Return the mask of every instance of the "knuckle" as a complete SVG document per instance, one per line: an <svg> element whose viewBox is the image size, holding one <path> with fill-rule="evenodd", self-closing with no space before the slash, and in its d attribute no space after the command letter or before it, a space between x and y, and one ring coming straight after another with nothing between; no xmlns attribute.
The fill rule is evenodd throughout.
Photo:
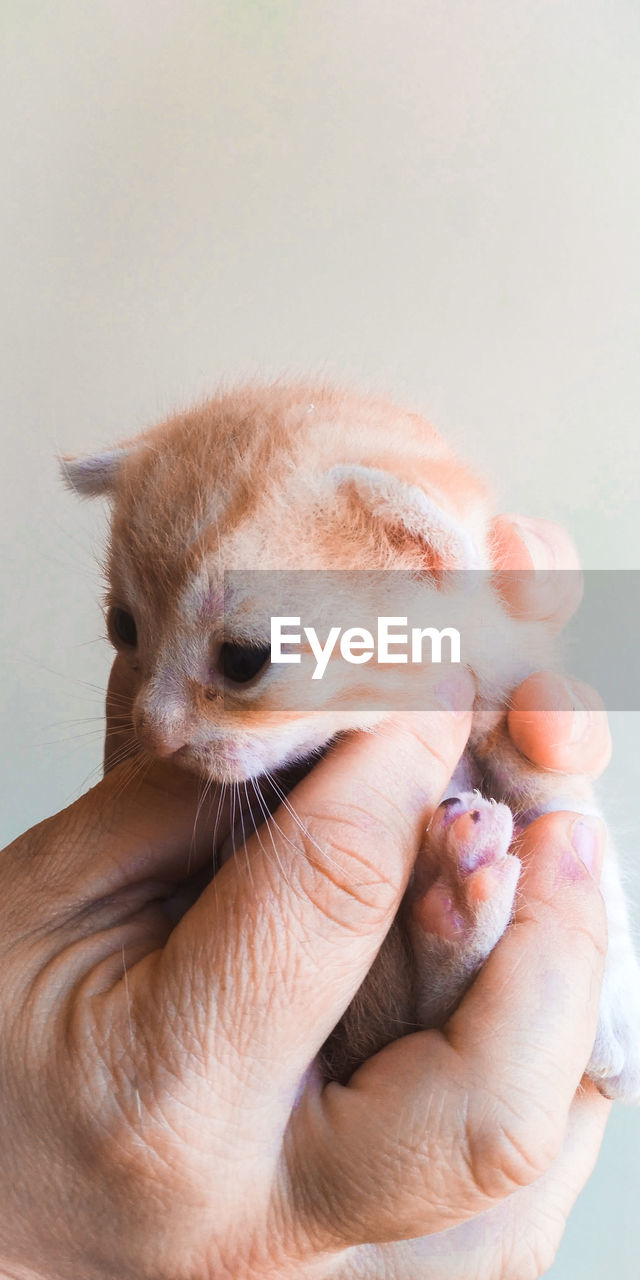
<svg viewBox="0 0 640 1280"><path fill-rule="evenodd" d="M404 886L405 872L401 841L390 832L387 823L373 820L370 812L353 804L347 804L319 817L312 814L305 817L304 831L299 834L303 863L300 878L305 896L323 913L342 926L360 932L367 923L373 928L385 921L398 902Z"/></svg>
<svg viewBox="0 0 640 1280"><path fill-rule="evenodd" d="M492 1201L501 1200L519 1190L532 1185L546 1172L559 1151L562 1135L549 1117L537 1110L526 1117L513 1114L502 1117L488 1129L483 1127L468 1137L467 1162L474 1189L484 1198Z"/></svg>

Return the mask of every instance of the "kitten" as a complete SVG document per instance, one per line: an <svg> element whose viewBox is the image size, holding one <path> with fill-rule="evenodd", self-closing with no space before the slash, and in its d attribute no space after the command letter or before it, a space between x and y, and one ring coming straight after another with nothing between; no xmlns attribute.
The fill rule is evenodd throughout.
<svg viewBox="0 0 640 1280"><path fill-rule="evenodd" d="M452 570L490 570L490 499L479 478L457 460L425 420L383 401L324 386L279 384L230 390L108 452L63 462L65 478L80 495L108 495L113 505L108 563L109 636L137 675L132 725L141 747L225 784L259 778L314 755L344 729L371 728L379 718L371 670L357 667L365 701L349 710L337 665L317 707L291 699L281 711L274 693L302 678L303 668L270 668L264 618L247 588L224 600L225 570L406 571L422 598L441 604L443 575ZM442 1025L510 921L520 865L512 850L513 813L535 814L561 808L597 812L587 780L547 774L528 765L510 744L503 711L509 692L549 658L545 628L509 618L488 576L477 575L494 644L466 657L478 687L470 745L428 830L400 913L368 977L323 1052L326 1075L344 1080L361 1061L407 1029ZM588 1071L605 1094L640 1102L640 980L614 851L609 848L601 878L609 922L609 945L598 1032ZM392 587L388 610L365 572L359 602L364 611L393 614ZM480 782L492 801L479 795Z"/></svg>

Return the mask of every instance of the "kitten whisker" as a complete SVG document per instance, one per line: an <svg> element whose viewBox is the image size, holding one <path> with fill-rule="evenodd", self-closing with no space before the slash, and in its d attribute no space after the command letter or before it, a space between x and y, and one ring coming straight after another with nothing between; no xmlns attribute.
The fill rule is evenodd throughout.
<svg viewBox="0 0 640 1280"><path fill-rule="evenodd" d="M254 880L250 865L250 856L246 846L243 817L242 816L242 805L240 797L239 783L235 780L232 784L234 797L234 825L232 843L234 854L237 858L238 850L235 844L235 837L238 824L242 829L243 836L242 841L242 850L249 880L254 888ZM237 822L235 817L236 805L238 810L238 818Z"/></svg>
<svg viewBox="0 0 640 1280"><path fill-rule="evenodd" d="M50 722L45 727L49 729L92 723L104 724L104 715L95 714L97 715L78 717L72 719Z"/></svg>
<svg viewBox="0 0 640 1280"><path fill-rule="evenodd" d="M247 847L247 835L244 820L243 806L239 795L239 810L240 822L242 830L243 846L245 854L247 869L252 888L255 888L255 884L251 864L251 857ZM243 782L249 813L251 815L251 807L249 801L248 793L245 780L244 784Z"/></svg>
<svg viewBox="0 0 640 1280"><path fill-rule="evenodd" d="M187 876L190 874L192 861L195 851L197 823L204 804L213 786L213 779L209 777L204 780L204 784L201 788L194 819L192 835L190 843L187 864Z"/></svg>
<svg viewBox="0 0 640 1280"><path fill-rule="evenodd" d="M72 734L61 734L51 739L32 741L25 744L30 747L37 748L52 746L60 746L67 743L86 742L87 739L101 740L103 735L101 727L84 732Z"/></svg>
<svg viewBox="0 0 640 1280"><path fill-rule="evenodd" d="M20 655L20 659L28 662L42 671L68 683L85 688L96 694L100 695L101 701L104 702L105 694L105 688L90 681L84 680L77 676L52 668L40 660L35 658L24 650Z"/></svg>
<svg viewBox="0 0 640 1280"><path fill-rule="evenodd" d="M152 757L142 753L129 758L130 768L127 775L127 771L123 769L123 777L120 785L112 799L115 801L119 800L126 790L136 784L140 786L150 771L154 762Z"/></svg>
<svg viewBox="0 0 640 1280"><path fill-rule="evenodd" d="M103 768L102 761L92 768L84 778L75 792L68 798L67 803L70 803L84 793L85 790L103 777ZM122 762L118 757L120 753L116 753L116 757L114 760L114 765ZM126 755L127 757L131 754L127 751Z"/></svg>
<svg viewBox="0 0 640 1280"><path fill-rule="evenodd" d="M265 800L256 781L252 777L251 781L260 807L265 817L265 828L270 838L276 863L288 888L298 896L300 896L300 892L292 883L282 862L280 853L275 842L272 830L272 823L279 833L288 843L292 843L281 830L274 816L269 810ZM268 850L264 851L268 854Z"/></svg>
<svg viewBox="0 0 640 1280"><path fill-rule="evenodd" d="M112 754L109 761L109 772L114 768L121 764L124 760L129 759L136 755L139 749L137 741L132 733Z"/></svg>
<svg viewBox="0 0 640 1280"><path fill-rule="evenodd" d="M217 842L223 806L228 794L228 783L222 783L221 785L218 803L212 836L212 875L214 879L218 868L218 853Z"/></svg>
<svg viewBox="0 0 640 1280"><path fill-rule="evenodd" d="M290 815L300 831L308 842L319 852L325 863L344 873L344 867L335 859L331 857L327 850L321 847L311 834L291 803L287 795L270 772L266 771L265 776L280 799L282 804ZM349 879L355 880L350 875Z"/></svg>

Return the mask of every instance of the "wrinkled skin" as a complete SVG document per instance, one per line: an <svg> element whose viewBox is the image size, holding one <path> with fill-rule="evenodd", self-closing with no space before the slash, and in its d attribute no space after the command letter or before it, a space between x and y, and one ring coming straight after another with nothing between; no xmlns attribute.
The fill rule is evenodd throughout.
<svg viewBox="0 0 640 1280"><path fill-rule="evenodd" d="M362 1066L347 1086L322 1084L310 1063L366 974L399 906L423 829L446 787L469 731L469 716L445 710L390 720L378 734L343 741L295 790L302 829L283 811L276 848L252 836L245 857L230 860L190 907L184 872L207 868L211 855L211 805L199 805L198 782L165 763L125 788L126 762L74 805L17 839L0 861L2 963L0 1077L4 1106L0 1153L0 1274L13 1280L233 1280L335 1277L341 1280L535 1280L551 1263L568 1214L595 1161L609 1106L582 1076L595 1033L606 933L596 873L603 832L595 827L593 875L571 845L575 814L548 814L527 828L520 850L524 866L516 918L444 1030L407 1035ZM516 745L543 767L597 772L609 756L608 732L596 699L581 739L558 733L558 712L513 709L509 729ZM527 556L515 525L506 522L500 544L502 560ZM115 668L109 705L122 716L128 692ZM548 583L544 602L517 596L513 609L550 607ZM545 677L560 709L571 690ZM124 721L111 721L110 750L116 750ZM541 526L557 558L555 526Z"/></svg>

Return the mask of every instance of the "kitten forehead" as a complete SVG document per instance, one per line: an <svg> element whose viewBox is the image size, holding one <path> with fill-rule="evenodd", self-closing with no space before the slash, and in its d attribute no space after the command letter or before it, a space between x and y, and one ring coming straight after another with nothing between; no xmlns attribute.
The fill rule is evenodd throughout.
<svg viewBox="0 0 640 1280"><path fill-rule="evenodd" d="M446 552L452 540L463 549L465 564L471 560L466 543L471 533L482 545L486 504L484 489L451 455L426 422L386 402L332 388L277 385L222 393L199 407L170 419L141 436L118 470L112 526L112 578L133 590L150 617L177 623L180 615L193 626L213 623L224 610L222 575L224 569L271 569L377 567L412 562L435 537ZM390 541L384 541L387 524L391 529Z"/></svg>
<svg viewBox="0 0 640 1280"><path fill-rule="evenodd" d="M219 577L212 577L204 566L200 572L188 578L180 593L178 607L180 615L191 622L213 622L222 618L224 611L224 583Z"/></svg>

